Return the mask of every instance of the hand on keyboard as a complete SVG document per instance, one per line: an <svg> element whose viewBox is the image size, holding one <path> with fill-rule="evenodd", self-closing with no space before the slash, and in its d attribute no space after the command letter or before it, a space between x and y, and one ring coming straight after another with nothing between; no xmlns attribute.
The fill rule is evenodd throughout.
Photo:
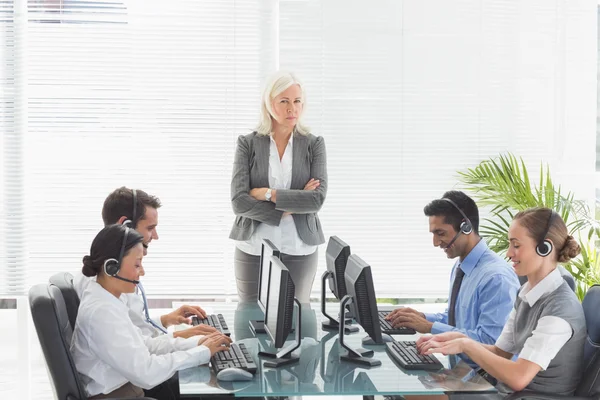
<svg viewBox="0 0 600 400"><path fill-rule="evenodd" d="M457 337L456 332L448 332L443 334L435 335L421 346L421 350L423 354L427 355L435 353L441 353L445 355L457 354L465 352L465 349L469 342L473 342L473 340L463 335Z"/></svg>
<svg viewBox="0 0 600 400"><path fill-rule="evenodd" d="M193 336L204 335L208 335L212 333L219 332L217 329L209 325L204 324L200 324L184 330L179 331L175 331L173 334L174 337L188 338Z"/></svg>
<svg viewBox="0 0 600 400"><path fill-rule="evenodd" d="M403 307L395 310L386 316L386 320L394 327L406 327L411 328L421 333L430 333L433 323L429 322L425 317L424 314L408 307Z"/></svg>
<svg viewBox="0 0 600 400"><path fill-rule="evenodd" d="M203 345L210 350L212 356L216 353L223 351L228 351L232 341L229 337L217 332L216 332L204 337L199 340L198 345Z"/></svg>
<svg viewBox="0 0 600 400"><path fill-rule="evenodd" d="M422 336L416 341L418 351L423 354L430 346L425 346L427 342L432 340L437 341L445 341L459 338L464 337L468 337L460 332L450 331L452 332L446 332L441 334L433 335L428 335Z"/></svg>
<svg viewBox="0 0 600 400"><path fill-rule="evenodd" d="M164 327L169 327L167 326L182 324L182 323L191 324L190 317L195 316L199 318L206 318L206 313L201 307L197 306L184 305L170 313L161 316L161 322Z"/></svg>

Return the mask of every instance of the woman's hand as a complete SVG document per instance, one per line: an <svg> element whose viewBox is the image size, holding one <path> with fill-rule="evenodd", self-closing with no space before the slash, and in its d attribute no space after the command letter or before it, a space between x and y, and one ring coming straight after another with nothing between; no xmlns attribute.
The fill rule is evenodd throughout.
<svg viewBox="0 0 600 400"><path fill-rule="evenodd" d="M314 190L319 187L320 183L320 181L313 178L311 178L307 183L304 188L303 190Z"/></svg>
<svg viewBox="0 0 600 400"><path fill-rule="evenodd" d="M218 332L214 327L204 324L200 324L188 329L173 332L173 337L178 338L176 337L187 338L199 335L208 335L213 333Z"/></svg>
<svg viewBox="0 0 600 400"><path fill-rule="evenodd" d="M216 332L204 337L199 340L198 345L203 345L209 349L212 357L217 352L229 350L230 346L229 346L232 341L230 338L218 332Z"/></svg>
<svg viewBox="0 0 600 400"><path fill-rule="evenodd" d="M426 335L422 336L416 341L417 349L420 353L424 353L429 347L425 347L428 342L432 340L439 342L443 342L455 339L462 338L466 338L467 336L460 332L450 331L452 332L446 332L441 334L431 335Z"/></svg>

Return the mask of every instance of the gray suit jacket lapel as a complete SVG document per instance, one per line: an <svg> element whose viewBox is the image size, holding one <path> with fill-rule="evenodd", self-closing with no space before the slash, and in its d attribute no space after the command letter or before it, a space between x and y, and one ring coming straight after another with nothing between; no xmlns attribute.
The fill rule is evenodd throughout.
<svg viewBox="0 0 600 400"><path fill-rule="evenodd" d="M254 187L269 187L269 179L268 175L269 171L270 145L270 136L259 136L255 136L254 151L255 155L254 160L254 164L255 178L258 185Z"/></svg>
<svg viewBox="0 0 600 400"><path fill-rule="evenodd" d="M293 143L293 159L292 170L291 189L303 189L306 182L302 182L300 174L298 173L302 167L305 159L308 153L308 141L305 135L298 134L294 134Z"/></svg>

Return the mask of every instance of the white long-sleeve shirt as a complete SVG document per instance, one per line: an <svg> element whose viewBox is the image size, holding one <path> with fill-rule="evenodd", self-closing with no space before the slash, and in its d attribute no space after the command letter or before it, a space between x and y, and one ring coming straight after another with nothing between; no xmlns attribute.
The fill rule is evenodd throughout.
<svg viewBox="0 0 600 400"><path fill-rule="evenodd" d="M90 282L81 301L71 345L71 351L76 367L88 396L94 396L102 393L107 394L129 382L144 389L150 389L169 379L176 371L198 365L207 363L210 359L210 350L204 346L197 346L199 336L184 339L163 335L155 338L142 335L140 329L134 325L129 316L129 309L121 300L115 297L96 282Z"/></svg>
<svg viewBox="0 0 600 400"><path fill-rule="evenodd" d="M144 304L140 295L133 293L130 294L122 294L120 299L128 308L128 312L131 320L135 326L139 328L144 336L153 337L157 337L164 334L158 330L146 321L144 310ZM85 292L91 282L96 282L96 277L87 277L80 272L78 272L73 279L73 286L79 298L82 299ZM159 317L152 320L158 325L166 329L162 324ZM174 333L167 333L168 336L172 337Z"/></svg>

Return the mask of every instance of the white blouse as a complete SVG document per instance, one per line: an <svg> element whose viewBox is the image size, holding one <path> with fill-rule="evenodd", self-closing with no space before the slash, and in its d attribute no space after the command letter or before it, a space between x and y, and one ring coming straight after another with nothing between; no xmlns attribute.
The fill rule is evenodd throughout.
<svg viewBox="0 0 600 400"><path fill-rule="evenodd" d="M564 345L571 337L573 332L569 323L563 319L555 316L545 316L539 319L536 326L531 335L526 341L522 350L516 347L514 339L514 323L516 311L517 310L513 309L503 330L495 345L503 351L513 354L519 353L519 357L535 363L545 370L553 359ZM524 285L519 294L519 298L531 306L532 306L544 295L555 291L564 281L558 269L555 269L538 283L535 287L531 288L528 282Z"/></svg>
<svg viewBox="0 0 600 400"><path fill-rule="evenodd" d="M141 295L134 293L125 293L121 295L120 299L128 308L129 317L135 326L139 328L144 336L155 337L164 335L145 320L144 304ZM96 276L90 277L86 277L82 272L78 272L73 279L73 286L79 298L82 299L85 292L91 282L96 282ZM153 321L164 329L167 330L162 324L160 318L153 318ZM172 338L174 333L170 332L167 335Z"/></svg>
<svg viewBox="0 0 600 400"><path fill-rule="evenodd" d="M236 245L238 249L248 254L260 256L261 252L261 242L263 238L269 239L281 252L290 255L307 255L312 254L317 250L317 246L305 244L299 237L294 221L293 216L288 214L282 217L279 226L274 226L263 223L259 225L249 240L245 241L237 241ZM271 135L270 139L269 174L269 187L272 189L291 189L293 157L293 135L291 135L283 155L280 161L278 150L275 141Z"/></svg>
<svg viewBox="0 0 600 400"><path fill-rule="evenodd" d="M210 350L205 346L198 346L198 336L185 339L164 335L155 338L143 335L130 319L128 307L97 283L92 281L88 286L81 301L70 349L78 372L88 397L94 396L102 393L107 394L129 382L144 389L150 389L169 379L176 371L206 363L210 360Z"/></svg>

